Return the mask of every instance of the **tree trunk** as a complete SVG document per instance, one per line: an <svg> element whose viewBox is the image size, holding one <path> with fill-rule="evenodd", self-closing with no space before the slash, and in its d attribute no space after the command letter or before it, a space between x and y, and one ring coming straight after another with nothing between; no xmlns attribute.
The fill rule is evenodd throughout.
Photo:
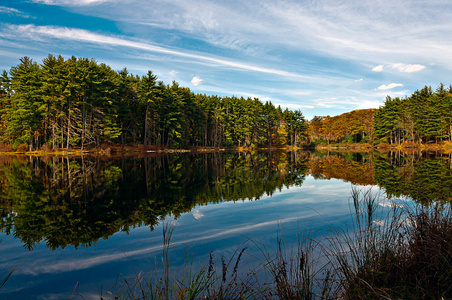
<svg viewBox="0 0 452 300"><path fill-rule="evenodd" d="M144 144L145 146L148 145L148 121L149 107L148 103L146 103L145 120L144 137Z"/></svg>
<svg viewBox="0 0 452 300"><path fill-rule="evenodd" d="M125 143L124 130L123 122L121 122L121 137L122 149L126 148L125 147Z"/></svg>
<svg viewBox="0 0 452 300"><path fill-rule="evenodd" d="M71 120L71 114L70 109L71 111L71 104L69 99L68 119L67 122L67 143L66 148L69 149L70 137Z"/></svg>

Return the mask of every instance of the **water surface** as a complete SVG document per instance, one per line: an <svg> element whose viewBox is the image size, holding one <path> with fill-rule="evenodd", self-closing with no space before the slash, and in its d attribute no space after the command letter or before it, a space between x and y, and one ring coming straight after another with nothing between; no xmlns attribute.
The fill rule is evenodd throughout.
<svg viewBox="0 0 452 300"><path fill-rule="evenodd" d="M57 158L3 157L0 162L1 191L0 196L1 222L0 267L2 271L14 266L19 266L0 292L7 298L16 295L16 299L54 299L80 295L85 299L99 299L99 295L114 289L117 281L124 277L128 278L141 271L150 272L162 249L162 223L173 221L176 225L172 239L171 260L173 270L182 269L188 250L195 263L207 263L211 252L216 258L231 257L240 247L246 247L243 269L250 268L253 260L260 255L263 248L270 250L276 246L276 235L282 231L290 241L301 235L308 235L322 239L336 229L345 227L350 219L350 194L352 188L379 190L391 197L407 201L411 199L423 203L436 200L446 201L451 197L452 181L449 158L439 155L343 154L296 152L258 152L254 153L218 153L157 155L141 157L122 157L103 159L93 157L73 158Z"/></svg>

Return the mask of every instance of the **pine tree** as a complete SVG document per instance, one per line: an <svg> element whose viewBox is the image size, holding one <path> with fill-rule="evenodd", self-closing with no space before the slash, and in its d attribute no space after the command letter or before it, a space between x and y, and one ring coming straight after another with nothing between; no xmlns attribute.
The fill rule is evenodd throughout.
<svg viewBox="0 0 452 300"><path fill-rule="evenodd" d="M144 108L144 124L143 128L144 132L143 135L144 139L143 141L144 145L150 145L154 141L155 143L158 129L157 128L157 122L158 116L156 108L156 104L155 95L157 87L157 77L151 72L153 71L148 71L146 75L142 76L138 86L137 92L140 103Z"/></svg>
<svg viewBox="0 0 452 300"><path fill-rule="evenodd" d="M40 108L42 104L42 98L39 92L41 85L41 71L37 63L33 62L32 58L26 57L22 57L18 66L11 68L11 87L14 92L11 97L11 105L9 108L7 120L7 128L5 134L8 139L17 146L19 143L27 144L30 151L39 146L40 128L42 117Z"/></svg>

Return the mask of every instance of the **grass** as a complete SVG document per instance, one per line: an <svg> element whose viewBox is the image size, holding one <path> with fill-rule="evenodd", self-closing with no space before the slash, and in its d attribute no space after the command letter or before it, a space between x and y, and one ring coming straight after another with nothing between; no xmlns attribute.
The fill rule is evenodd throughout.
<svg viewBox="0 0 452 300"><path fill-rule="evenodd" d="M239 271L247 248L240 245L228 260L223 257L217 259L212 251L208 264L202 266L194 265L187 248L184 270L173 272L170 267L170 256L171 238L174 227L167 224L163 227L164 243L160 257L156 259L156 264L152 275L139 273L131 280L123 278L114 291L100 296L101 299L452 299L452 210L449 204L436 204L429 207L418 206L411 208L394 205L389 209L379 205L379 195L354 189L351 196L353 222L344 230L337 230L335 235L321 242L309 237L298 237L297 242L289 244L283 232L277 235L276 250L267 251L264 246L253 244L261 249L262 257L258 258L259 263L248 272Z"/></svg>
<svg viewBox="0 0 452 300"><path fill-rule="evenodd" d="M341 278L341 298L346 299L452 299L452 213L450 204L436 204L430 207L417 206L411 209L403 209L396 206L379 220L374 219L378 214L375 198L369 195L361 195L356 191L351 195L354 200L356 219L353 230L336 237L330 249Z"/></svg>
<svg viewBox="0 0 452 300"><path fill-rule="evenodd" d="M405 242L404 226L407 222L402 222L404 215L401 208L395 205L390 211L380 209L377 200L377 196L368 191L363 193L357 190L352 190L352 196L354 212L354 222L344 231L339 233L331 240L328 250L328 254L335 266L335 271L340 279L340 293L343 299L363 299L382 298L386 297L385 289L391 281L392 266L391 262L395 261Z"/></svg>
<svg viewBox="0 0 452 300"><path fill-rule="evenodd" d="M266 298L273 299L333 299L333 277L330 269L330 265L321 263L322 254L319 250L322 246L309 237L302 236L297 237L296 242L292 244L288 244L285 236L280 233L277 237L277 248L264 256L264 270L271 275L272 280L266 293Z"/></svg>

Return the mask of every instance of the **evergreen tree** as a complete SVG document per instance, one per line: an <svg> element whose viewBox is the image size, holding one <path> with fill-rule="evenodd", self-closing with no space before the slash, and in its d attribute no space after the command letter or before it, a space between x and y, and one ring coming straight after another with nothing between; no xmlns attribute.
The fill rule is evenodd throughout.
<svg viewBox="0 0 452 300"><path fill-rule="evenodd" d="M55 149L56 145L61 141L60 136L62 128L58 125L61 124L60 119L65 115L64 108L64 104L65 94L67 93L68 77L64 59L61 55L57 57L50 55L42 61L42 85L40 91L43 100L43 104L40 109L44 119L44 140Z"/></svg>
<svg viewBox="0 0 452 300"><path fill-rule="evenodd" d="M155 95L157 87L157 77L151 72L153 71L149 71L146 75L142 76L138 86L138 98L141 104L144 108L144 112L143 141L144 145L150 145L151 143L156 141L157 131L158 131L157 124L158 116L156 108L157 104L155 100Z"/></svg>
<svg viewBox="0 0 452 300"><path fill-rule="evenodd" d="M0 138L3 140L7 126L6 121L6 117L11 103L10 102L11 92L12 94L11 87L11 81L9 77L8 73L5 69L1 74L0 79Z"/></svg>
<svg viewBox="0 0 452 300"><path fill-rule="evenodd" d="M20 64L12 68L10 72L11 76L11 87L14 92L11 97L11 103L7 115L7 128L5 134L7 139L16 145L21 144L27 144L30 151L39 146L41 134L40 133L42 117L41 112L42 98L39 92L42 83L41 76L41 71L38 64L28 57L24 57L20 59Z"/></svg>

